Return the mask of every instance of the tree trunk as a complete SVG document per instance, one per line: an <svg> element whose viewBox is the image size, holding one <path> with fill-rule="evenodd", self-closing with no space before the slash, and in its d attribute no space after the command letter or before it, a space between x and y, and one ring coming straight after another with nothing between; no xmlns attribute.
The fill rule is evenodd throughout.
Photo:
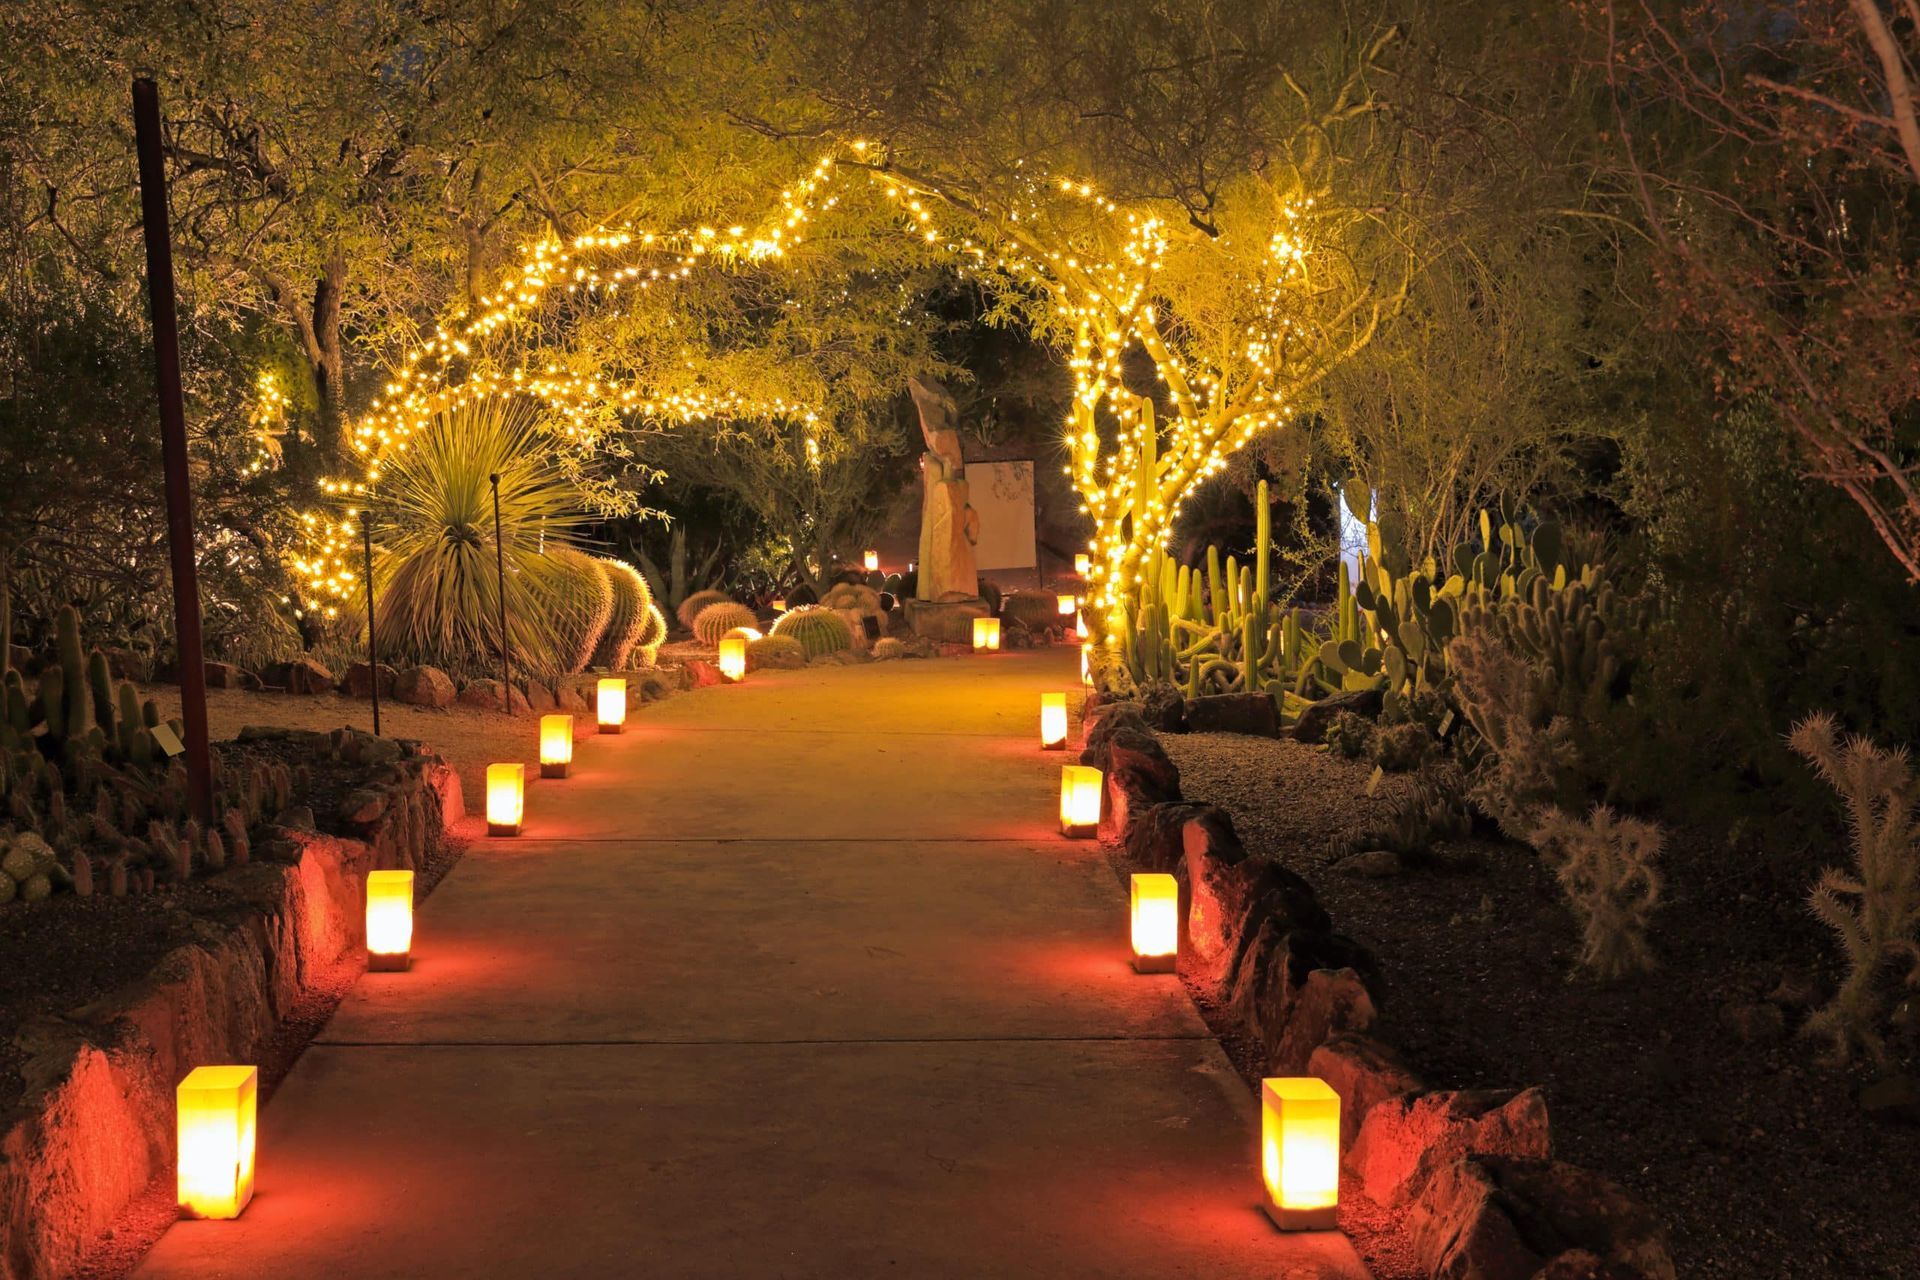
<svg viewBox="0 0 1920 1280"><path fill-rule="evenodd" d="M669 597L673 608L677 609L679 604L687 597L687 543L686 528L683 523L675 523L670 532L669 577Z"/></svg>
<svg viewBox="0 0 1920 1280"><path fill-rule="evenodd" d="M344 358L341 335L341 309L347 270L344 255L337 251L328 260L324 273L316 283L311 311L313 340L310 356L323 434L323 445L344 457L349 449L345 431L344 382Z"/></svg>

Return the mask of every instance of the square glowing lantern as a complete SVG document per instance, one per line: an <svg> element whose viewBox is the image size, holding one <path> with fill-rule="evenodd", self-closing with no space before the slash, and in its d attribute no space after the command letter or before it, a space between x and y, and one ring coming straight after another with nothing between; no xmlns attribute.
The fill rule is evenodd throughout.
<svg viewBox="0 0 1920 1280"><path fill-rule="evenodd" d="M877 550L869 549L864 551L863 558L864 568L868 571L876 571L879 567L879 556Z"/></svg>
<svg viewBox="0 0 1920 1280"><path fill-rule="evenodd" d="M518 763L493 763L488 766L486 776L486 810L487 828L489 836L516 836L520 834L524 808L524 789L525 765Z"/></svg>
<svg viewBox="0 0 1920 1280"><path fill-rule="evenodd" d="M747 650L747 638L737 636L721 639L718 644L717 664L722 676L731 681L741 681L746 674Z"/></svg>
<svg viewBox="0 0 1920 1280"><path fill-rule="evenodd" d="M771 599L770 608L776 612L784 612L787 607L787 603L784 597Z"/></svg>
<svg viewBox="0 0 1920 1280"><path fill-rule="evenodd" d="M1131 877L1131 944L1135 971L1143 973L1166 973L1175 970L1178 945L1178 890L1175 876L1164 873L1134 873Z"/></svg>
<svg viewBox="0 0 1920 1280"><path fill-rule="evenodd" d="M177 1196L179 1205L189 1216L208 1219L234 1219L246 1208L254 1189L257 1103L257 1070L254 1066L196 1066L177 1087Z"/></svg>
<svg viewBox="0 0 1920 1280"><path fill-rule="evenodd" d="M1088 838L1096 835L1100 818L1103 787L1103 771L1092 766L1068 765L1062 768L1060 819L1062 834L1072 838Z"/></svg>
<svg viewBox="0 0 1920 1280"><path fill-rule="evenodd" d="M1337 1228L1340 1152L1340 1096L1324 1081L1315 1077L1265 1078L1262 1083L1262 1174L1266 1190L1264 1206L1269 1216L1281 1230L1331 1230Z"/></svg>
<svg viewBox="0 0 1920 1280"><path fill-rule="evenodd" d="M972 629L972 642L974 651L979 652L999 651L1001 634L1000 621L997 617L978 617L973 620Z"/></svg>
<svg viewBox="0 0 1920 1280"><path fill-rule="evenodd" d="M549 714L542 716L540 724L540 764L542 778L567 778L573 753L573 716L569 714Z"/></svg>
<svg viewBox="0 0 1920 1280"><path fill-rule="evenodd" d="M404 971L410 967L410 949L413 930L413 905L414 873L409 870L377 870L369 873L366 886L366 942L370 971Z"/></svg>
<svg viewBox="0 0 1920 1280"><path fill-rule="evenodd" d="M1057 598L1057 612L1062 617L1074 617L1077 611L1077 601L1075 596L1068 594L1059 594Z"/></svg>
<svg viewBox="0 0 1920 1280"><path fill-rule="evenodd" d="M1089 577L1091 570L1091 560L1089 555L1085 553L1075 554L1074 561L1074 570L1076 575L1083 578Z"/></svg>
<svg viewBox="0 0 1920 1280"><path fill-rule="evenodd" d="M622 732L627 710L626 682L624 678L604 677L598 681L596 706L598 729L602 734L617 734Z"/></svg>
<svg viewBox="0 0 1920 1280"><path fill-rule="evenodd" d="M1062 750L1066 748L1069 731L1067 707L1065 693L1042 693L1041 700L1041 746L1043 750Z"/></svg>

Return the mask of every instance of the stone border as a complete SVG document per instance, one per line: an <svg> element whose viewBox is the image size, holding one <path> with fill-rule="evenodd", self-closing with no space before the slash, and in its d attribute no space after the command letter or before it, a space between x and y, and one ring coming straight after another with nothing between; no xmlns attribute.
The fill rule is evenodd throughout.
<svg viewBox="0 0 1920 1280"><path fill-rule="evenodd" d="M465 813L457 771L411 743L404 758L379 767L359 792L360 810L347 816L358 840L287 827L270 827L256 860L205 879L231 892L240 912L195 916L195 941L168 952L144 979L66 1015L33 1018L16 1034L27 1087L0 1140L0 1280L40 1280L69 1273L120 1215L173 1167L175 1085L196 1064L253 1061L321 977L364 947L364 877L374 869L424 869L439 840Z"/></svg>
<svg viewBox="0 0 1920 1280"><path fill-rule="evenodd" d="M1107 773L1099 837L1139 869L1174 874L1180 887L1182 918L1178 972L1209 1003L1223 1011L1258 1050L1263 1075L1319 1075L1342 1096L1343 1174L1404 1223L1419 1266L1437 1280L1523 1280L1603 1274L1611 1280L1674 1280L1675 1269L1661 1224L1619 1186L1591 1172L1552 1159L1546 1101L1540 1088L1434 1090L1390 1048L1372 1035L1383 991L1377 964L1365 948L1338 933L1307 881L1277 863L1248 854L1224 809L1183 799L1178 774L1136 703L1104 702L1091 693L1082 712L1086 744L1080 759Z"/></svg>

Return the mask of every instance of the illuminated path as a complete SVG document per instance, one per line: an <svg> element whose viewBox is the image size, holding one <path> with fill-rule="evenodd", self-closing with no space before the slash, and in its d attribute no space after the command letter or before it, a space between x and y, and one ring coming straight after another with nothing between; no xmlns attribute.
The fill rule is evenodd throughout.
<svg viewBox="0 0 1920 1280"><path fill-rule="evenodd" d="M1341 1237L1281 1237L1257 1211L1256 1105L1172 976L1136 976L1124 958L1125 893L1098 847L1054 835L1060 756L1037 751L1037 693L1072 684L1077 654L1059 651L776 673L647 707L623 735L582 741L572 779L529 787L527 833L519 840L478 840L421 911L412 972L365 976L263 1112L258 1195L240 1221L174 1225L137 1273L147 1277L815 1277L1180 1276L1300 1280L1364 1275Z"/></svg>

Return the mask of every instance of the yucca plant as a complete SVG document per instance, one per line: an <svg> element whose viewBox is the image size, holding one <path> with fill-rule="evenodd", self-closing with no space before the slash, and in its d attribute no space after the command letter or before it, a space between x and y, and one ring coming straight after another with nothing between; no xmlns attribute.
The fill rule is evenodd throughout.
<svg viewBox="0 0 1920 1280"><path fill-rule="evenodd" d="M376 496L381 552L376 561L380 652L396 661L430 664L464 675L490 674L498 664L499 604L493 500L488 477L498 473L502 542L506 567L507 626L516 667L548 674L565 666L555 625L542 604L567 595L567 567L543 551L572 546L581 517L575 490L552 460L538 429L538 409L525 400L491 397L436 418L385 461Z"/></svg>

